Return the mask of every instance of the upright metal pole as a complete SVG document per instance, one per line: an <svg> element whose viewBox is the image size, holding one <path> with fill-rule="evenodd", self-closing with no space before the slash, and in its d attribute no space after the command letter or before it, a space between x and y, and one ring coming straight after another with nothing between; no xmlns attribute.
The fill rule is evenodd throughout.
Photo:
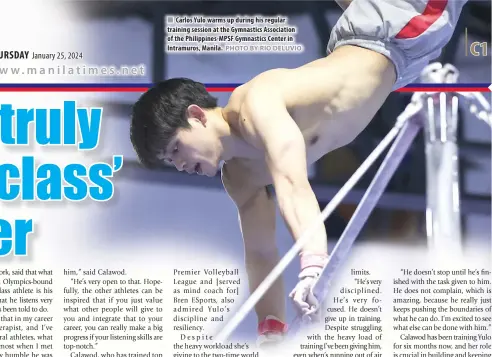
<svg viewBox="0 0 492 357"><path fill-rule="evenodd" d="M491 105L489 101L484 97L482 93L476 92L462 92L458 94L464 99L461 103L465 102L465 104L468 104L468 111L478 119L483 121L489 125L489 129L492 128L492 118ZM491 257L492 255L492 243L491 245ZM492 85L488 88L491 89Z"/></svg>
<svg viewBox="0 0 492 357"><path fill-rule="evenodd" d="M462 252L461 232L460 197L457 134L458 106L458 93L429 93L424 96L424 112L426 116L424 123L427 191L426 228L429 248L439 253ZM454 67L447 65L443 67L435 63L428 66L422 73L422 81L429 83L455 83L459 73Z"/></svg>

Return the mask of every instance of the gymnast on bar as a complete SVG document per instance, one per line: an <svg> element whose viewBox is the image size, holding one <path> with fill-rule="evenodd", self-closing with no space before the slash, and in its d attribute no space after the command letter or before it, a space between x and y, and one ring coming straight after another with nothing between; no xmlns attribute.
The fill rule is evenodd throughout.
<svg viewBox="0 0 492 357"><path fill-rule="evenodd" d="M159 83L145 93L134 105L130 133L132 143L140 161L148 167L162 166L163 161L174 164L178 170L214 177L220 168L224 188L237 207L245 252L245 260L250 289L253 293L279 261L275 238L275 204L269 187L274 187L280 212L295 242L321 213L318 202L309 183L307 168L326 154L353 141L370 122L391 92L415 80L426 65L440 54L441 50L451 38L465 0L339 0L339 4L344 10L332 32L327 48L327 56L294 69L278 68L261 73L233 91L226 107L217 107L217 99L209 94L203 84L184 78L169 79ZM320 226L301 249L299 281L290 295L299 316L316 319L320 305L312 293L312 288L328 259L327 238L324 226ZM279 277L254 306L258 320L258 345L274 343L282 340L286 331L283 281Z"/></svg>

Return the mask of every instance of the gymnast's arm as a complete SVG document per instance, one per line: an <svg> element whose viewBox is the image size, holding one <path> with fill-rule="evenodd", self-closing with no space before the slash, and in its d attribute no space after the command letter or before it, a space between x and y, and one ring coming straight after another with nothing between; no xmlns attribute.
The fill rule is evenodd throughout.
<svg viewBox="0 0 492 357"><path fill-rule="evenodd" d="M243 238L245 254L245 261L248 277L250 291L253 292L277 264L278 260L278 253L275 234L276 226L276 217L275 202L269 190L265 187L258 187L252 184L248 178L248 174L237 168L234 163L228 162L223 166L222 173L222 180L225 189L238 208L240 226ZM272 307L267 305L263 307L264 302L260 302L256 308L261 314L263 309L268 309ZM267 301L271 299L278 299L278 296L269 297L263 298ZM283 316L276 316L280 318Z"/></svg>
<svg viewBox="0 0 492 357"><path fill-rule="evenodd" d="M244 243L246 268L248 273L250 290L252 293L273 269L278 261L278 251L276 243L275 210L275 203L272 196L267 192L266 188L262 188L255 192L248 201L238 207L240 225Z"/></svg>
<svg viewBox="0 0 492 357"><path fill-rule="evenodd" d="M274 250L275 242L275 206L273 198L267 187L260 187L254 184L250 178L249 173L244 171L236 162L228 162L223 166L221 174L224 187L229 196L234 202L238 210L241 230L245 246L246 252L255 250L264 254L270 253Z"/></svg>
<svg viewBox="0 0 492 357"><path fill-rule="evenodd" d="M242 112L243 117L248 123L252 144L264 150L266 162L274 184L280 212L293 238L296 242L301 236L321 214L318 202L308 180L306 150L304 138L297 125L289 114L281 97L275 89L266 86L250 92L243 105ZM302 248L302 253L327 254L327 239L324 225L320 224L313 235Z"/></svg>

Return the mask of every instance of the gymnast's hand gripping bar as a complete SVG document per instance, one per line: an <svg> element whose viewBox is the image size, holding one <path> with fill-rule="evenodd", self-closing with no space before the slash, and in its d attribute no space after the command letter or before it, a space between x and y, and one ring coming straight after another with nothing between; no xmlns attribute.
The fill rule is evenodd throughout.
<svg viewBox="0 0 492 357"><path fill-rule="evenodd" d="M420 93L416 93L412 101L398 118L395 125L380 143L342 187L323 210L319 216L299 238L288 252L284 256L264 280L226 324L220 332L215 336L214 340L218 342L225 342L231 334L249 313L291 262L297 257L301 249L309 239L311 239L318 228L334 211L348 193L356 184L372 165L381 155L396 137L406 122L422 109L421 101L416 99L420 99Z"/></svg>
<svg viewBox="0 0 492 357"><path fill-rule="evenodd" d="M326 300L331 281L340 265L347 259L350 250L352 246L363 227L401 162L422 127L422 122L413 118L417 113L415 109L422 108L418 104L411 108L413 116L407 120L384 160L353 215L331 254L328 261L313 288L313 294L322 306L321 302ZM291 324L288 333L289 337L294 337L309 321L304 321L298 316Z"/></svg>

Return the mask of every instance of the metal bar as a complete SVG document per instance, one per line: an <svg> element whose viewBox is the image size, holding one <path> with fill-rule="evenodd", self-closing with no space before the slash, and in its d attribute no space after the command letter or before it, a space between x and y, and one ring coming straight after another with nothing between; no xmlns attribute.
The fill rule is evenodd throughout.
<svg viewBox="0 0 492 357"><path fill-rule="evenodd" d="M237 327L254 307L297 255L298 255L304 245L313 237L320 225L323 225L327 218L332 214L342 201L345 196L353 189L362 176L366 174L368 168L372 166L383 153L392 143L399 134L403 125L411 116L410 111L407 113L403 113L400 119L385 137L353 174L321 212L319 216L309 224L308 228L297 238L294 244L255 290L232 317L219 332L215 337L216 342L225 342Z"/></svg>
<svg viewBox="0 0 492 357"><path fill-rule="evenodd" d="M424 126L425 138L426 170L427 193L426 228L429 247L439 251L461 251L461 225L458 156L458 147L456 138L458 111L458 98L455 94L439 93L427 97L427 119Z"/></svg>
<svg viewBox="0 0 492 357"><path fill-rule="evenodd" d="M321 304L326 301L330 284L340 265L346 261L352 246L390 181L404 157L407 153L415 137L421 128L421 123L414 119L407 122L404 126L390 149L361 201L334 249L331 253L328 261L319 278L313 287L313 294ZM291 325L289 331L289 335L294 336L302 327L304 323L299 316Z"/></svg>

